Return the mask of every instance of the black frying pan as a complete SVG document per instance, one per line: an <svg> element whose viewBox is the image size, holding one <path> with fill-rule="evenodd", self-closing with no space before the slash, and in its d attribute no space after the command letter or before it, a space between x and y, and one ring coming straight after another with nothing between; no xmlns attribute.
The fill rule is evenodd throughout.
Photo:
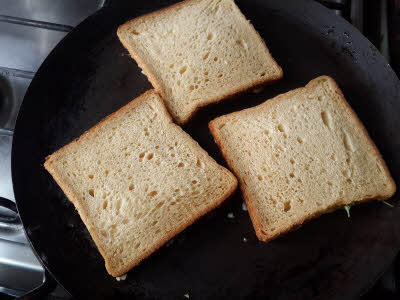
<svg viewBox="0 0 400 300"><path fill-rule="evenodd" d="M118 282L106 273L103 260L73 206L43 167L45 157L81 134L99 121L151 87L116 37L116 28L129 19L172 3L174 1L125 1L105 7L82 23L55 48L39 69L26 94L16 125L12 153L12 168L14 188L19 213L31 244L43 264L59 282L75 297L85 299L181 298L188 292L192 299L242 298L257 299L353 299L358 297L372 284L391 262L400 247L400 210L398 206L398 194L392 201L397 207L391 208L378 202L352 208L350 220L342 209L309 222L300 229L266 244L257 241L248 214L241 209L242 199L239 192L224 204L176 237L171 245L164 247L128 273L127 281ZM244 94L232 100L203 109L185 129L220 163L224 162L207 128L208 121L220 115L258 104L278 94L303 85L319 75L326 74L336 79L349 102L365 125L384 157L396 181L400 180L400 86L399 81L383 57L355 28L320 5L311 1L240 0L236 2L266 41L274 57L283 68L285 75L283 80L266 88L259 94ZM228 212L234 212L235 219L226 218Z"/></svg>

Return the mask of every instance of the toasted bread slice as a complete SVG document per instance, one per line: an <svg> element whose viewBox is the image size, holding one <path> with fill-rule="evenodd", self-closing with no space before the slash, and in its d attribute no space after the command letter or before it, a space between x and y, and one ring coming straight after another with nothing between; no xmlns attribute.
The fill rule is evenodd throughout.
<svg viewBox="0 0 400 300"><path fill-rule="evenodd" d="M223 202L235 190L237 183L236 178L227 170L219 165L187 134L178 126L174 124L161 99L155 91L149 91L105 119L77 139L48 157L44 165L75 206L105 260L107 271L114 276L123 275L174 236L191 224L197 219Z"/></svg>
<svg viewBox="0 0 400 300"><path fill-rule="evenodd" d="M281 95L258 106L220 117L210 122L209 127L223 154L231 168L238 177L257 236L261 241L268 241L300 225L307 220L342 206L374 199L388 199L395 193L396 187L385 163L361 122L349 105L333 79L324 75L311 81L306 87L297 89Z"/></svg>
<svg viewBox="0 0 400 300"><path fill-rule="evenodd" d="M117 32L118 36L122 43L143 70L154 87L162 96L165 100L166 106L176 122L182 124L187 122L198 108L221 100L235 94L257 86L279 80L283 75L282 70L272 57L263 40L232 0L187 0L161 10L134 19L120 26Z"/></svg>

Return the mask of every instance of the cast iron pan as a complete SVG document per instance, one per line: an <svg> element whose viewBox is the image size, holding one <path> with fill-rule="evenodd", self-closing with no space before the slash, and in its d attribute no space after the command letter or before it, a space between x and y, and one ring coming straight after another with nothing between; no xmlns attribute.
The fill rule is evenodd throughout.
<svg viewBox="0 0 400 300"><path fill-rule="evenodd" d="M239 192L224 204L176 237L171 245L164 247L128 273L127 281L118 282L106 273L103 260L73 206L43 167L45 157L74 139L108 115L149 89L151 85L117 39L116 30L119 25L132 18L168 5L174 1L125 1L105 7L82 23L57 46L40 68L30 86L20 111L14 135L12 165L14 189L19 212L28 237L41 262L51 273L73 296L83 299L139 299L182 298L187 292L191 299L261 299L353 299L358 297L372 284L391 262L400 247L400 210L397 196L391 200L397 207L391 208L378 202L358 206L352 209L350 220L343 210L328 214L310 222L298 230L266 244L257 241L247 212L241 209L242 199ZM400 84L394 73L381 55L354 27L313 1L238 0L237 4L266 41L274 57L283 68L285 75L283 80L265 88L260 94L248 93L226 102L203 109L185 129L221 164L225 164L207 128L207 123L214 117L258 104L276 95L304 85L310 80L322 74L329 75L336 79L349 102L365 125L384 157L396 182L400 180L400 100ZM227 219L228 212L233 212L235 219Z"/></svg>

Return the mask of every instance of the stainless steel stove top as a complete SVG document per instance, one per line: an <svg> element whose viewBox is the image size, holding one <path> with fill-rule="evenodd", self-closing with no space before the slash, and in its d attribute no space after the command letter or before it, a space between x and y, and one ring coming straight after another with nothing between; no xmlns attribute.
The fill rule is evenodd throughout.
<svg viewBox="0 0 400 300"><path fill-rule="evenodd" d="M11 147L14 127L19 109L26 91L35 73L48 54L63 37L85 18L103 6L105 0L71 0L67 1L63 0L42 1L36 0L2 0L0 7L0 196L14 201L14 196L11 178ZM43 268L34 256L21 228L15 228L11 229L0 223L0 293L19 296L41 284L43 276Z"/></svg>

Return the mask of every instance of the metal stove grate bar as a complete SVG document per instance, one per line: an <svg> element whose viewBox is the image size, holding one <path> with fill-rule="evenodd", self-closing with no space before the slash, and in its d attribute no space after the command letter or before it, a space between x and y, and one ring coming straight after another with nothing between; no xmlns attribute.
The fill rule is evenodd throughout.
<svg viewBox="0 0 400 300"><path fill-rule="evenodd" d="M30 19L15 17L4 15L0 15L0 22L3 22L28 26L52 30L65 32L69 32L74 29L74 27L67 25L58 24L49 22L38 21Z"/></svg>

